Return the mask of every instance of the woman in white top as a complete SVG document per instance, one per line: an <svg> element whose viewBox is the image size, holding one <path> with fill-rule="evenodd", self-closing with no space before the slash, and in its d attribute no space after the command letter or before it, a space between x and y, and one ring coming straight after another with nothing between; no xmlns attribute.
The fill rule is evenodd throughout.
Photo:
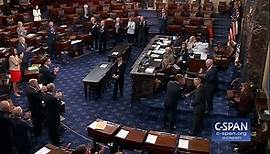
<svg viewBox="0 0 270 154"><path fill-rule="evenodd" d="M41 17L41 12L37 4L35 7L35 9L33 9L33 13L34 21L41 21L42 20Z"/></svg>
<svg viewBox="0 0 270 154"><path fill-rule="evenodd" d="M127 29L127 33L128 41L129 43L133 43L135 34L136 23L133 21L132 17L130 17L128 22Z"/></svg>

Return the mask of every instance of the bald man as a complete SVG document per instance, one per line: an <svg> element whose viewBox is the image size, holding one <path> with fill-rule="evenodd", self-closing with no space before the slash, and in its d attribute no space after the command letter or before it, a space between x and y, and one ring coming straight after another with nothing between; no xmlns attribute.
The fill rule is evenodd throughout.
<svg viewBox="0 0 270 154"><path fill-rule="evenodd" d="M12 146L11 138L12 128L10 116L9 109L10 111L10 106L8 101L2 101L0 104L0 138L0 145L1 153L9 154L13 153L11 152Z"/></svg>
<svg viewBox="0 0 270 154"><path fill-rule="evenodd" d="M43 98L42 93L38 84L38 83L37 79L30 79L29 81L29 85L26 89L25 91L28 101L28 107L31 112L32 117L32 121L34 129L34 135L36 136L40 136L42 133L42 125L44 118L44 110L42 106L42 104Z"/></svg>
<svg viewBox="0 0 270 154"><path fill-rule="evenodd" d="M207 108L208 112L211 112L213 109L213 100L214 94L216 90L217 86L217 71L216 67L215 67L212 59L207 59L205 64L206 66L206 71L204 72L205 74L205 86L207 90L206 93L207 104Z"/></svg>
<svg viewBox="0 0 270 154"><path fill-rule="evenodd" d="M23 119L22 120L23 112L23 111L21 107L17 106L12 111L13 116L12 123L12 128L14 143L18 154L31 154L31 142L29 134L30 134L31 126L28 122Z"/></svg>

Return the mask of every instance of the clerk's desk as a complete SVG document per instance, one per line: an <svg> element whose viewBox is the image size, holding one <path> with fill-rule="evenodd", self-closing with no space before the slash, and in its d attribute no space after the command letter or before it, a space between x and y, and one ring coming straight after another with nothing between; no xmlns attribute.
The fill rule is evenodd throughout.
<svg viewBox="0 0 270 154"><path fill-rule="evenodd" d="M98 146L96 142L106 144L111 146L111 149L117 149L124 150L122 149L135 150L140 150L142 154L145 151L150 154L172 154L176 152L181 153L205 154L210 152L210 143L208 139L198 137L181 135L162 132L150 130L144 130L137 128L135 128L124 126L111 122L100 119L97 119L91 123L87 128L88 132L88 136L93 139L94 147L96 150ZM185 140L186 146L180 145L179 146L179 142ZM102 125L97 126L98 121L102 123Z"/></svg>

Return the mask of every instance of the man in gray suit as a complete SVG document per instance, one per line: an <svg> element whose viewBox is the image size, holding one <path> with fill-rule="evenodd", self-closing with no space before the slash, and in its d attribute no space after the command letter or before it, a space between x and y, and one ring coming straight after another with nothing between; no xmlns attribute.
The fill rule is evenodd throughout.
<svg viewBox="0 0 270 154"><path fill-rule="evenodd" d="M164 129L168 129L167 128L169 122L169 131L173 131L175 123L178 100L184 98L184 93L185 77L184 79L183 75L177 74L175 77L175 81L169 81L167 85L167 88L164 103L165 112L164 119Z"/></svg>

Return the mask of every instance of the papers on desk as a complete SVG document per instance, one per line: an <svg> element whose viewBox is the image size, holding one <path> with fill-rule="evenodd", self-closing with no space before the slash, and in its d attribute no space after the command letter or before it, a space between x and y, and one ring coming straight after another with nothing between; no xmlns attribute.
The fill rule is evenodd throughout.
<svg viewBox="0 0 270 154"><path fill-rule="evenodd" d="M162 60L163 59L155 58L154 61L157 62L161 62Z"/></svg>
<svg viewBox="0 0 270 154"><path fill-rule="evenodd" d="M102 130L106 127L107 123L107 121L98 121L100 122L95 121L88 126L88 127L92 128L90 129Z"/></svg>
<svg viewBox="0 0 270 154"><path fill-rule="evenodd" d="M37 48L33 50L32 49L32 53L33 53L41 49L41 47Z"/></svg>
<svg viewBox="0 0 270 154"><path fill-rule="evenodd" d="M72 45L82 42L82 40L73 40L72 42L71 40L71 45Z"/></svg>
<svg viewBox="0 0 270 154"><path fill-rule="evenodd" d="M167 52L166 51L163 47L162 49L156 50L155 50L152 52L158 54L162 55Z"/></svg>
<svg viewBox="0 0 270 154"><path fill-rule="evenodd" d="M123 129L121 129L117 134L116 136L120 138L125 139L129 132L130 131L127 131Z"/></svg>
<svg viewBox="0 0 270 154"><path fill-rule="evenodd" d="M154 135L148 134L147 138L145 142L153 144L155 144L156 141L158 136Z"/></svg>
<svg viewBox="0 0 270 154"><path fill-rule="evenodd" d="M160 56L157 54L151 54L150 57L154 58L158 58Z"/></svg>
<svg viewBox="0 0 270 154"><path fill-rule="evenodd" d="M120 53L118 52L112 52L113 57L114 56L116 56Z"/></svg>
<svg viewBox="0 0 270 154"><path fill-rule="evenodd" d="M27 34L26 37L31 38L35 36L35 34Z"/></svg>
<svg viewBox="0 0 270 154"><path fill-rule="evenodd" d="M189 140L183 139L179 139L178 148L187 149L188 149L189 145Z"/></svg>
<svg viewBox="0 0 270 154"><path fill-rule="evenodd" d="M32 71L36 71L40 68L36 65L33 65L27 68L29 69L27 70Z"/></svg>
<svg viewBox="0 0 270 154"><path fill-rule="evenodd" d="M101 64L100 66L101 68L105 68L109 65L107 64Z"/></svg>
<svg viewBox="0 0 270 154"><path fill-rule="evenodd" d="M44 147L42 148L36 152L34 153L37 154L48 154L50 151L51 150L46 147Z"/></svg>
<svg viewBox="0 0 270 154"><path fill-rule="evenodd" d="M59 27L64 28L68 27L66 26L68 25L62 25Z"/></svg>
<svg viewBox="0 0 270 154"><path fill-rule="evenodd" d="M202 60L206 60L207 58L207 54L203 53L201 53L200 59Z"/></svg>
<svg viewBox="0 0 270 154"><path fill-rule="evenodd" d="M149 67L145 69L145 73L150 73L150 74L154 72L155 68L156 67Z"/></svg>

